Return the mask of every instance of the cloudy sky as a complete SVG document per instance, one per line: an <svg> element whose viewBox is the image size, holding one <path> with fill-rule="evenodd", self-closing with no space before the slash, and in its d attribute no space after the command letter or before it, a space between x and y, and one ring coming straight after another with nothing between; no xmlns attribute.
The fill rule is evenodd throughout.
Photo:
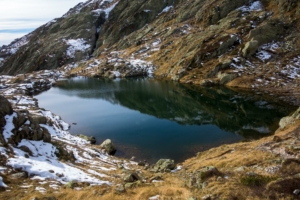
<svg viewBox="0 0 300 200"><path fill-rule="evenodd" d="M78 4L79 2L83 2L87 0L0 0L0 46L8 44L13 40L22 36L30 32L36 28L55 18L60 17L64 14L71 8Z"/></svg>

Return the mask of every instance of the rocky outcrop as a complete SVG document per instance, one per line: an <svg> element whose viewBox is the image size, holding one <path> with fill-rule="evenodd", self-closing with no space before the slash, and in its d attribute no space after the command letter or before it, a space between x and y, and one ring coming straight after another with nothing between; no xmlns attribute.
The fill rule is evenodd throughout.
<svg viewBox="0 0 300 200"><path fill-rule="evenodd" d="M12 42L10 45L0 48L0 58L5 60L0 65L0 74L16 74L45 69L54 69L75 61L79 61L88 58L93 52L98 35L98 32L101 26L106 20L106 11L104 10L111 6L110 1L100 0L90 0L84 3L80 3L60 18L55 19L40 27L31 33L23 37Z"/></svg>

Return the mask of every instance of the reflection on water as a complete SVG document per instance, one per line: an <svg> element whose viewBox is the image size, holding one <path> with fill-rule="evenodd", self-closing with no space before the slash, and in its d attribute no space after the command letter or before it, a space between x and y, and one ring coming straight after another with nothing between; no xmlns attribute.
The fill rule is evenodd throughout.
<svg viewBox="0 0 300 200"><path fill-rule="evenodd" d="M71 133L76 134L81 133L95 136L99 142L110 137L118 145L117 155L127 157L133 156L153 162L160 158L174 158L177 162L193 155L197 152L224 143L236 142L244 138L258 138L270 134L277 129L277 125L280 118L290 113L294 108L274 102L267 101L260 95L245 93L240 93L224 88L199 88L180 84L168 81L164 81L146 78L113 80L106 79L75 78L59 82L57 86L37 96L40 106L50 110L59 115L69 123L75 122L78 124L72 126Z"/></svg>

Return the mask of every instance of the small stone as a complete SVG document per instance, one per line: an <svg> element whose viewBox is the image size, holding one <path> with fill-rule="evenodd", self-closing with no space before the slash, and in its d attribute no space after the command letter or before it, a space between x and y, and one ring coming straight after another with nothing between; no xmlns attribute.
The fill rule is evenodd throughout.
<svg viewBox="0 0 300 200"><path fill-rule="evenodd" d="M202 197L202 200L212 200L212 196L210 195L206 195Z"/></svg>
<svg viewBox="0 0 300 200"><path fill-rule="evenodd" d="M119 184L117 184L115 190L116 193L125 193L126 191L123 185Z"/></svg>
<svg viewBox="0 0 300 200"><path fill-rule="evenodd" d="M10 178L14 179L27 178L28 177L28 173L26 172L20 172L18 173L17 173L10 175Z"/></svg>
<svg viewBox="0 0 300 200"><path fill-rule="evenodd" d="M56 173L56 176L60 178L64 177L64 174Z"/></svg>
<svg viewBox="0 0 300 200"><path fill-rule="evenodd" d="M293 194L298 195L300 194L300 189L297 189L293 191Z"/></svg>
<svg viewBox="0 0 300 200"><path fill-rule="evenodd" d="M241 172L245 171L245 168L246 167L242 166L237 168L233 171L237 172Z"/></svg>
<svg viewBox="0 0 300 200"><path fill-rule="evenodd" d="M33 155L31 150L26 146L22 146L18 148L25 152L29 154L31 157Z"/></svg>
<svg viewBox="0 0 300 200"><path fill-rule="evenodd" d="M49 170L50 173L54 173L54 170Z"/></svg>

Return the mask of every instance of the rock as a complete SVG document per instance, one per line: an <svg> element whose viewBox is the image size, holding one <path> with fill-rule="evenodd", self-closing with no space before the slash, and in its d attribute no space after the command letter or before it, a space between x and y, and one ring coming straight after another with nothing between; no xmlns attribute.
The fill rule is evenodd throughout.
<svg viewBox="0 0 300 200"><path fill-rule="evenodd" d="M73 188L72 189L76 187L78 187L78 185L77 181L72 181L68 182L65 186L65 187L69 188Z"/></svg>
<svg viewBox="0 0 300 200"><path fill-rule="evenodd" d="M10 115L14 112L13 111L11 104L9 102L4 96L0 95L0 116Z"/></svg>
<svg viewBox="0 0 300 200"><path fill-rule="evenodd" d="M241 172L245 171L245 167L244 166L240 166L242 167L239 167L233 170L236 172Z"/></svg>
<svg viewBox="0 0 300 200"><path fill-rule="evenodd" d="M117 184L115 188L115 193L125 193L126 191L125 187L123 185L119 184Z"/></svg>
<svg viewBox="0 0 300 200"><path fill-rule="evenodd" d="M144 166L148 163L145 161L139 161L138 164L140 166Z"/></svg>
<svg viewBox="0 0 300 200"><path fill-rule="evenodd" d="M223 74L219 74L218 77L220 80L220 85L224 85L233 80L238 76L236 74L232 74L222 73Z"/></svg>
<svg viewBox="0 0 300 200"><path fill-rule="evenodd" d="M150 182L155 181L160 181L164 179L160 176L158 175L150 178Z"/></svg>
<svg viewBox="0 0 300 200"><path fill-rule="evenodd" d="M300 189L297 189L293 191L293 194L298 196L300 193Z"/></svg>
<svg viewBox="0 0 300 200"><path fill-rule="evenodd" d="M287 116L288 117L283 117L280 121L279 123L280 129L283 129L287 126L294 123L294 121L295 121L293 117Z"/></svg>
<svg viewBox="0 0 300 200"><path fill-rule="evenodd" d="M192 197L188 198L188 200L197 200L197 198L195 197Z"/></svg>
<svg viewBox="0 0 300 200"><path fill-rule="evenodd" d="M221 62L214 67L214 69L209 72L206 76L206 78L212 78L216 77L220 70L223 70L229 68L232 62L233 61L229 59L227 60L226 60L222 62Z"/></svg>
<svg viewBox="0 0 300 200"><path fill-rule="evenodd" d="M96 138L93 136L89 137L85 135L81 134L80 133L79 137L86 140L90 142L90 144L96 144Z"/></svg>
<svg viewBox="0 0 300 200"><path fill-rule="evenodd" d="M26 146L22 146L18 148L25 152L29 154L31 157L33 155L31 150Z"/></svg>
<svg viewBox="0 0 300 200"><path fill-rule="evenodd" d="M273 141L276 142L281 142L282 140L280 137L275 135L273 138Z"/></svg>
<svg viewBox="0 0 300 200"><path fill-rule="evenodd" d="M212 200L212 198L213 200L212 195L209 194L204 196L203 195L202 200Z"/></svg>
<svg viewBox="0 0 300 200"><path fill-rule="evenodd" d="M294 123L296 121L294 120L300 119L300 108L299 108L290 116L284 117L281 119L279 123L280 129L283 129L289 125Z"/></svg>
<svg viewBox="0 0 300 200"><path fill-rule="evenodd" d="M248 58L254 54L257 50L259 46L259 44L257 40L252 40L248 42L245 45L245 46L242 51L243 55L243 57Z"/></svg>
<svg viewBox="0 0 300 200"><path fill-rule="evenodd" d="M55 175L60 178L64 177L64 174L56 173Z"/></svg>
<svg viewBox="0 0 300 200"><path fill-rule="evenodd" d="M135 182L139 180L141 180L141 179L138 175L138 174L134 172L134 173L129 174L124 177L124 182L131 183Z"/></svg>
<svg viewBox="0 0 300 200"><path fill-rule="evenodd" d="M27 178L28 177L28 173L26 172L18 172L20 173L16 173L9 176L11 179L16 179Z"/></svg>
<svg viewBox="0 0 300 200"><path fill-rule="evenodd" d="M110 139L105 140L101 145L100 144L101 148L104 148L106 152L110 155L114 155L116 151L116 149L114 145L113 144Z"/></svg>
<svg viewBox="0 0 300 200"><path fill-rule="evenodd" d="M202 182L206 179L211 177L213 176L217 176L221 175L221 174L216 167L212 166L209 166L199 171L198 175L198 179Z"/></svg>
<svg viewBox="0 0 300 200"><path fill-rule="evenodd" d="M141 181L137 181L133 183L127 183L124 185L125 189L137 187L140 185L141 185L142 182Z"/></svg>
<svg viewBox="0 0 300 200"><path fill-rule="evenodd" d="M46 124L47 122L47 118L45 116L39 115L35 115L31 114L28 116L30 121L32 124L37 124L35 125L40 124Z"/></svg>
<svg viewBox="0 0 300 200"><path fill-rule="evenodd" d="M201 81L200 84L202 86L207 87L218 86L220 83L218 79L205 79Z"/></svg>
<svg viewBox="0 0 300 200"><path fill-rule="evenodd" d="M156 172L166 172L174 169L175 167L174 160L168 159L160 159L155 165L153 168Z"/></svg>

